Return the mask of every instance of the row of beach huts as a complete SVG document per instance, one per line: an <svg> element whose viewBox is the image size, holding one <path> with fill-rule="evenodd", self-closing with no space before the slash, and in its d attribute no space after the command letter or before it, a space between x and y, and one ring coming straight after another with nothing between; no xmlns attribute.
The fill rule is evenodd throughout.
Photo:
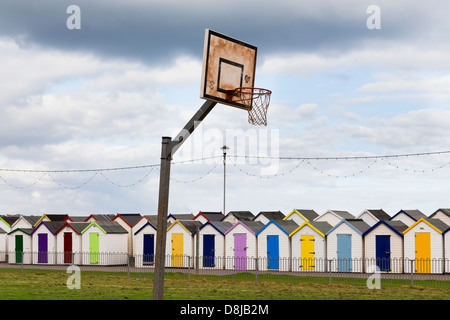
<svg viewBox="0 0 450 320"><path fill-rule="evenodd" d="M169 214L167 223L166 250L166 267L191 267L217 269L252 270L366 272L373 272L375 267L381 272L404 273L450 273L450 209L441 208L428 216L418 210L402 210L391 216L381 209L365 209L357 217L343 210L328 210L321 215L310 209L294 209L286 215L279 211L263 211L255 215L249 211L231 211L225 215L221 212L200 212L196 214ZM0 262L15 264L39 264L118 265L130 263L130 256L135 267L153 266L157 231L157 215L143 215L137 213L93 214L87 216L74 216L66 214L20 215L0 215Z"/></svg>

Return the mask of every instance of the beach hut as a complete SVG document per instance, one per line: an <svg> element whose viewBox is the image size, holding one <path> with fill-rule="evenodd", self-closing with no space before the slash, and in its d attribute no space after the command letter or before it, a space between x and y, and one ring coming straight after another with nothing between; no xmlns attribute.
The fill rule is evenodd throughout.
<svg viewBox="0 0 450 320"><path fill-rule="evenodd" d="M32 241L33 254L32 259L32 264L56 264L57 246L56 235L57 231L66 223L63 221L52 221L44 219L41 219L37 226L33 230L31 233Z"/></svg>
<svg viewBox="0 0 450 320"><path fill-rule="evenodd" d="M8 233L9 232L12 230L11 227L19 218L21 216L13 215L1 215L0 218L0 228L4 230L4 231Z"/></svg>
<svg viewBox="0 0 450 320"><path fill-rule="evenodd" d="M30 229L34 228L34 225L40 220L42 216L26 215L21 215L11 226L11 231L12 231L17 228L24 229Z"/></svg>
<svg viewBox="0 0 450 320"><path fill-rule="evenodd" d="M169 226L174 222L177 220L183 221L192 220L193 220L195 216L192 214L169 214L167 218L167 225ZM157 214L155 217L157 218ZM154 222L156 223L157 220ZM153 221L152 219L151 221Z"/></svg>
<svg viewBox="0 0 450 320"><path fill-rule="evenodd" d="M264 225L270 222L270 220L282 220L286 217L285 216L281 211L262 211L258 213L253 220L254 221L258 221L263 223Z"/></svg>
<svg viewBox="0 0 450 320"><path fill-rule="evenodd" d="M308 220L296 228L290 235L291 241L292 271L327 271L326 257L327 259L326 250L326 233L333 228L328 222L322 221L312 221Z"/></svg>
<svg viewBox="0 0 450 320"><path fill-rule="evenodd" d="M189 220L182 221L176 220L167 228L166 239L166 254L171 256L166 259L166 267L193 267L193 257L195 256L196 248L196 241L195 237L198 231L203 224L199 221Z"/></svg>
<svg viewBox="0 0 450 320"><path fill-rule="evenodd" d="M371 227L367 223L360 219L343 219L326 233L327 241L327 254L328 260L332 260L330 267L330 271L335 272L363 272L363 251L364 247L363 242L363 233Z"/></svg>
<svg viewBox="0 0 450 320"><path fill-rule="evenodd" d="M286 220L292 220L296 222L299 226L303 224L304 222L308 221L312 221L318 217L319 216L314 210L308 209L294 209L283 219Z"/></svg>
<svg viewBox="0 0 450 320"><path fill-rule="evenodd" d="M335 226L339 223L344 219L355 219L355 217L347 211L339 210L327 210L325 213L314 219L314 221L324 221L329 223L330 225Z"/></svg>
<svg viewBox="0 0 450 320"><path fill-rule="evenodd" d="M404 250L405 264L404 269L406 273L410 273L412 266L415 273L443 273L444 269L444 234L448 229L450 227L438 219L420 218L403 232L404 236ZM414 266L411 265L413 260Z"/></svg>
<svg viewBox="0 0 450 320"><path fill-rule="evenodd" d="M222 212L204 212L200 211L192 220L199 221L203 224L204 224L209 221L220 221L225 217Z"/></svg>
<svg viewBox="0 0 450 320"><path fill-rule="evenodd" d="M249 211L231 211L224 217L223 217L221 221L228 222L232 224L233 225L239 221L242 220L246 220L250 221L254 219L256 217Z"/></svg>
<svg viewBox="0 0 450 320"><path fill-rule="evenodd" d="M18 220L20 216L16 215L1 215L0 218L0 229L4 230L5 232L3 237L0 237L0 247L4 249L0 249L0 255L3 251L3 256L6 257L9 250L7 233L9 233L12 229L12 225ZM0 260L3 261L5 260Z"/></svg>
<svg viewBox="0 0 450 320"><path fill-rule="evenodd" d="M6 262L7 250L6 251L7 243L7 233L4 229L0 228L0 262Z"/></svg>
<svg viewBox="0 0 450 320"><path fill-rule="evenodd" d="M32 264L32 241L31 234L34 228L15 228L7 234L8 244L10 251L8 254L8 262L14 264L14 263L23 264Z"/></svg>
<svg viewBox="0 0 450 320"><path fill-rule="evenodd" d="M134 246L133 253L134 251L135 266L138 267L149 266L153 266L155 261L155 250L157 230L156 223L146 219L146 223L137 230L134 234L133 244Z"/></svg>
<svg viewBox="0 0 450 320"><path fill-rule="evenodd" d="M444 259L445 263L444 270L445 273L450 273L450 228L448 228L448 229L444 231Z"/></svg>
<svg viewBox="0 0 450 320"><path fill-rule="evenodd" d="M113 220L116 215L114 214L91 214L83 221L86 222L90 222L88 223L95 221L109 221Z"/></svg>
<svg viewBox="0 0 450 320"><path fill-rule="evenodd" d="M66 221L56 232L56 245L58 253L56 264L74 264L78 265L82 263L82 231L89 226L90 222L76 222ZM87 218L85 216L84 220Z"/></svg>
<svg viewBox="0 0 450 320"><path fill-rule="evenodd" d="M147 220L146 219L142 220L143 218L141 214L137 213L120 213L122 214L117 213L115 217L110 221L115 221L119 223L128 233L127 240L127 249L129 254L133 256L133 241L134 235L133 237L134 232L144 225Z"/></svg>
<svg viewBox="0 0 450 320"><path fill-rule="evenodd" d="M82 264L89 265L124 265L128 263L128 232L116 221L93 221L81 232L82 236L81 242L83 255L82 258Z"/></svg>
<svg viewBox="0 0 450 320"><path fill-rule="evenodd" d="M431 219L438 219L445 223L445 224L450 226L450 209L442 208L441 208L437 210L436 211L428 217Z"/></svg>
<svg viewBox="0 0 450 320"><path fill-rule="evenodd" d="M225 245L226 269L243 270L255 270L257 254L257 243L256 234L264 225L261 221L251 221L243 220L238 222L225 232Z"/></svg>
<svg viewBox="0 0 450 320"><path fill-rule="evenodd" d="M401 221L384 220L380 220L363 233L364 240L364 247L366 268L366 272L372 273L376 271L398 273L403 273L403 232L409 227Z"/></svg>
<svg viewBox="0 0 450 320"><path fill-rule="evenodd" d="M86 220L91 216L77 216L71 215L64 221L69 222L86 222Z"/></svg>
<svg viewBox="0 0 450 320"><path fill-rule="evenodd" d="M42 221L55 221L53 222L60 221L58 222L64 221L69 218L69 215L65 214L43 214L35 223L33 226L34 228L38 226L38 224Z"/></svg>
<svg viewBox="0 0 450 320"><path fill-rule="evenodd" d="M199 250L198 250L200 257L199 264L200 268L208 268L223 269L225 266L225 232L233 226L230 222L220 221L208 221L200 227L198 234Z"/></svg>
<svg viewBox="0 0 450 320"><path fill-rule="evenodd" d="M271 220L256 233L257 241L258 270L270 270L291 271L291 244L289 235L299 226L294 220Z"/></svg>
<svg viewBox="0 0 450 320"><path fill-rule="evenodd" d="M368 225L372 226L382 220L389 220L391 217L382 209L365 209L360 215L355 218L360 219L361 219L365 221Z"/></svg>
<svg viewBox="0 0 450 320"><path fill-rule="evenodd" d="M407 225L410 226L418 221L419 219L424 218L429 218L419 210L405 210L401 209L400 211L393 216L390 220L394 220L401 221Z"/></svg>

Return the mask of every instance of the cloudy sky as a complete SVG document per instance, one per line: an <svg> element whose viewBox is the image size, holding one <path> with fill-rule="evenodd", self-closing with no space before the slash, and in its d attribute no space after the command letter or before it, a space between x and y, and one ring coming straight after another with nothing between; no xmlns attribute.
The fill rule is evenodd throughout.
<svg viewBox="0 0 450 320"><path fill-rule="evenodd" d="M173 158L169 212L174 213L193 213L223 210L223 167L221 146L228 145L226 210L250 210L255 214L263 210L280 210L287 214L294 208L315 209L320 215L328 209L346 210L357 216L366 208L382 208L392 216L401 209L418 209L429 215L440 207L449 207L450 175L450 86L450 2L407 0L233 1L73 0L1 0L0 8L0 214L19 214L66 213L76 215L135 212L154 215L157 211L161 136L175 136L204 102L199 98L204 31L208 28L259 47L255 85L273 90L266 128L248 124L246 112L218 104ZM80 29L67 28L73 13L67 10L72 4L80 8ZM368 28L367 22L373 22L373 4L379 8L379 29ZM373 156L406 154L411 156L386 158ZM428 155L411 155L439 151L444 153Z"/></svg>

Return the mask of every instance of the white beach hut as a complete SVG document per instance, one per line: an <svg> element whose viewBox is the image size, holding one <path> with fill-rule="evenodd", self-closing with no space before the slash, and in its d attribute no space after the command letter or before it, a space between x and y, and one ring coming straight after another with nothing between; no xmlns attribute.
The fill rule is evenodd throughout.
<svg viewBox="0 0 450 320"><path fill-rule="evenodd" d="M347 211L341 210L328 210L323 214L314 219L314 221L324 221L329 223L330 225L335 226L339 223L344 219L355 219L355 217Z"/></svg>
<svg viewBox="0 0 450 320"><path fill-rule="evenodd" d="M409 227L401 221L381 220L372 226L363 234L364 240L364 247L366 268L366 272L372 273L376 271L398 273L403 273L403 232Z"/></svg>
<svg viewBox="0 0 450 320"><path fill-rule="evenodd" d="M323 272L327 270L326 256L326 233L333 228L328 222L322 221L306 221L297 228L290 234L292 251L291 249L292 261L292 271L319 271Z"/></svg>
<svg viewBox="0 0 450 320"><path fill-rule="evenodd" d="M81 232L82 236L82 250L83 254L82 259L82 264L89 265L126 265L128 262L128 233L117 221L93 221Z"/></svg>
<svg viewBox="0 0 450 320"><path fill-rule="evenodd" d="M179 220L175 220L167 229L166 238L166 254L168 255L166 259L166 267L194 267L194 260L196 249L196 241L195 237L202 224L200 221L188 220L183 221Z"/></svg>
<svg viewBox="0 0 450 320"><path fill-rule="evenodd" d="M210 268L221 269L225 268L225 232L233 226L231 223L223 221L208 221L200 227L198 234L199 249L198 251L200 256L199 267L202 268Z"/></svg>
<svg viewBox="0 0 450 320"><path fill-rule="evenodd" d="M148 220L140 229L139 229L134 233L134 237L133 241L134 249L133 248L135 263L135 267L153 266L155 261L155 252L157 229L156 224Z"/></svg>
<svg viewBox="0 0 450 320"><path fill-rule="evenodd" d="M448 230L449 226L438 219L421 218L403 232L404 236L404 250L405 264L404 269L406 273L410 273L413 266L415 273L443 273L444 269L444 234Z"/></svg>
<svg viewBox="0 0 450 320"><path fill-rule="evenodd" d="M368 225L372 226L379 222L380 221L385 220L389 220L391 217L382 209L365 209L361 214L356 217L357 219L361 219L365 221Z"/></svg>
<svg viewBox="0 0 450 320"><path fill-rule="evenodd" d="M257 241L258 270L270 270L291 271L291 244L289 235L299 226L294 220L271 220L256 233Z"/></svg>
<svg viewBox="0 0 450 320"><path fill-rule="evenodd" d="M90 223L88 222L76 222L66 221L64 225L56 232L56 245L58 253L56 264L74 264L78 265L82 263L82 231L88 227Z"/></svg>
<svg viewBox="0 0 450 320"><path fill-rule="evenodd" d="M262 222L258 221L241 220L236 223L229 229L225 233L225 245L226 269L243 270L256 270L257 247L256 234L264 225Z"/></svg>
<svg viewBox="0 0 450 320"><path fill-rule="evenodd" d="M327 251L328 261L332 260L329 267L331 272L364 272L363 253L364 248L363 241L363 233L371 227L367 223L360 219L344 219L326 233L327 240Z"/></svg>
<svg viewBox="0 0 450 320"><path fill-rule="evenodd" d="M31 234L32 240L32 246L33 250L32 261L33 264L56 264L57 248L57 244L56 237L57 231L66 223L63 221L53 221L42 219L34 229Z"/></svg>

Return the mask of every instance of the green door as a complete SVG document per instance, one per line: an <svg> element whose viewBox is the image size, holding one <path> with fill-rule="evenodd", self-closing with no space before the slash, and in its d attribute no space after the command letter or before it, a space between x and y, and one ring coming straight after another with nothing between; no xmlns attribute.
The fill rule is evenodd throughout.
<svg viewBox="0 0 450 320"><path fill-rule="evenodd" d="M22 263L23 245L23 235L16 235L15 238L15 245L16 259L16 263Z"/></svg>
<svg viewBox="0 0 450 320"><path fill-rule="evenodd" d="M99 233L90 233L89 236L89 245L90 259L90 263L93 264L99 263Z"/></svg>

